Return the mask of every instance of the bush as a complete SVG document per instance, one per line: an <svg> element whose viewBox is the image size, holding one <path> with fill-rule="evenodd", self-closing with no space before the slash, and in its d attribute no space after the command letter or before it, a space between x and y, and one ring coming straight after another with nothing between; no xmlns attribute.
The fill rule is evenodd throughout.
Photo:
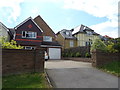
<svg viewBox="0 0 120 90"><path fill-rule="evenodd" d="M94 51L96 49L100 50L104 52L107 52L107 46L104 42L99 39L96 39L94 43L93 43L91 47L91 51Z"/></svg>
<svg viewBox="0 0 120 90"><path fill-rule="evenodd" d="M117 38L116 41L118 42L113 45L114 49L118 50L119 53L120 51L120 38Z"/></svg>
<svg viewBox="0 0 120 90"><path fill-rule="evenodd" d="M109 41L107 47L108 52L113 53L118 52L118 50L113 47L115 46L114 43Z"/></svg>
<svg viewBox="0 0 120 90"><path fill-rule="evenodd" d="M0 43L2 44L2 48L7 49L23 49L23 46L17 45L16 41L12 40L10 41L12 42L7 42L5 38L3 38L5 37L1 38Z"/></svg>
<svg viewBox="0 0 120 90"><path fill-rule="evenodd" d="M76 57L81 57L81 55L78 51L76 54Z"/></svg>
<svg viewBox="0 0 120 90"><path fill-rule="evenodd" d="M87 58L91 57L91 54L87 52L85 55L85 57L89 57Z"/></svg>

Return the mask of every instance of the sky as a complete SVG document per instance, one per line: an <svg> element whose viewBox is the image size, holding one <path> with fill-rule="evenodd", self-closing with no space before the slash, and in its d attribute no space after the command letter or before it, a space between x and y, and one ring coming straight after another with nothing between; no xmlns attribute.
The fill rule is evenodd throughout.
<svg viewBox="0 0 120 90"><path fill-rule="evenodd" d="M0 3L0 22L1 22L9 28L13 28L26 19L31 16L33 18L34 18L39 15L43 18L46 23L50 26L55 33L63 29L67 29L69 30L78 26L82 24L89 27L95 31L96 32L104 36L105 35L107 35L111 37L116 38L118 37L118 4L119 0L1 0Z"/></svg>

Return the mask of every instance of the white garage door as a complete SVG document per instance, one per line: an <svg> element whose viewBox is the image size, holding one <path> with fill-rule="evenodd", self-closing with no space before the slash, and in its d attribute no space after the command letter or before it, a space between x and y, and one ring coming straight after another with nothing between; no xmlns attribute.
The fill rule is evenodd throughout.
<svg viewBox="0 0 120 90"><path fill-rule="evenodd" d="M59 48L49 48L49 59L61 59L61 49Z"/></svg>

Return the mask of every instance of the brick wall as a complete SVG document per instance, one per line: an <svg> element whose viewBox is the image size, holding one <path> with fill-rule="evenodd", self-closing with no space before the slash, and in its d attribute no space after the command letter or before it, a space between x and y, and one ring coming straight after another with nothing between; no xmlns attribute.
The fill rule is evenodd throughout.
<svg viewBox="0 0 120 90"><path fill-rule="evenodd" d="M97 66L101 66L108 63L112 61L116 61L120 60L119 57L120 53L108 53L102 52L98 50L97 50L93 52L92 53L92 65L96 67Z"/></svg>
<svg viewBox="0 0 120 90"><path fill-rule="evenodd" d="M69 58L70 57L61 58L64 60L68 60L77 61L88 62L92 62L91 58L79 58L75 57Z"/></svg>
<svg viewBox="0 0 120 90"><path fill-rule="evenodd" d="M21 73L26 72L24 73L31 72L43 72L44 70L44 51L43 49L33 50L22 50L8 49L4 49L6 50L2 50L2 73L3 75L10 74L14 74Z"/></svg>

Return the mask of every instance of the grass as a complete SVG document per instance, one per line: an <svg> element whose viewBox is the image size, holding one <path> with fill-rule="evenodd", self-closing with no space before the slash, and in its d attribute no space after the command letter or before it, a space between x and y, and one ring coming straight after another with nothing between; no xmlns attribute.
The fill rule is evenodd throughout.
<svg viewBox="0 0 120 90"><path fill-rule="evenodd" d="M120 61L114 61L112 62L111 62L102 66L103 67L97 67L100 69L106 72L110 73L119 77L120 77Z"/></svg>
<svg viewBox="0 0 120 90"><path fill-rule="evenodd" d="M45 77L45 74L41 73L33 73L29 74L24 74L16 75L4 76L2 80L2 88L50 88L50 86L49 86Z"/></svg>

